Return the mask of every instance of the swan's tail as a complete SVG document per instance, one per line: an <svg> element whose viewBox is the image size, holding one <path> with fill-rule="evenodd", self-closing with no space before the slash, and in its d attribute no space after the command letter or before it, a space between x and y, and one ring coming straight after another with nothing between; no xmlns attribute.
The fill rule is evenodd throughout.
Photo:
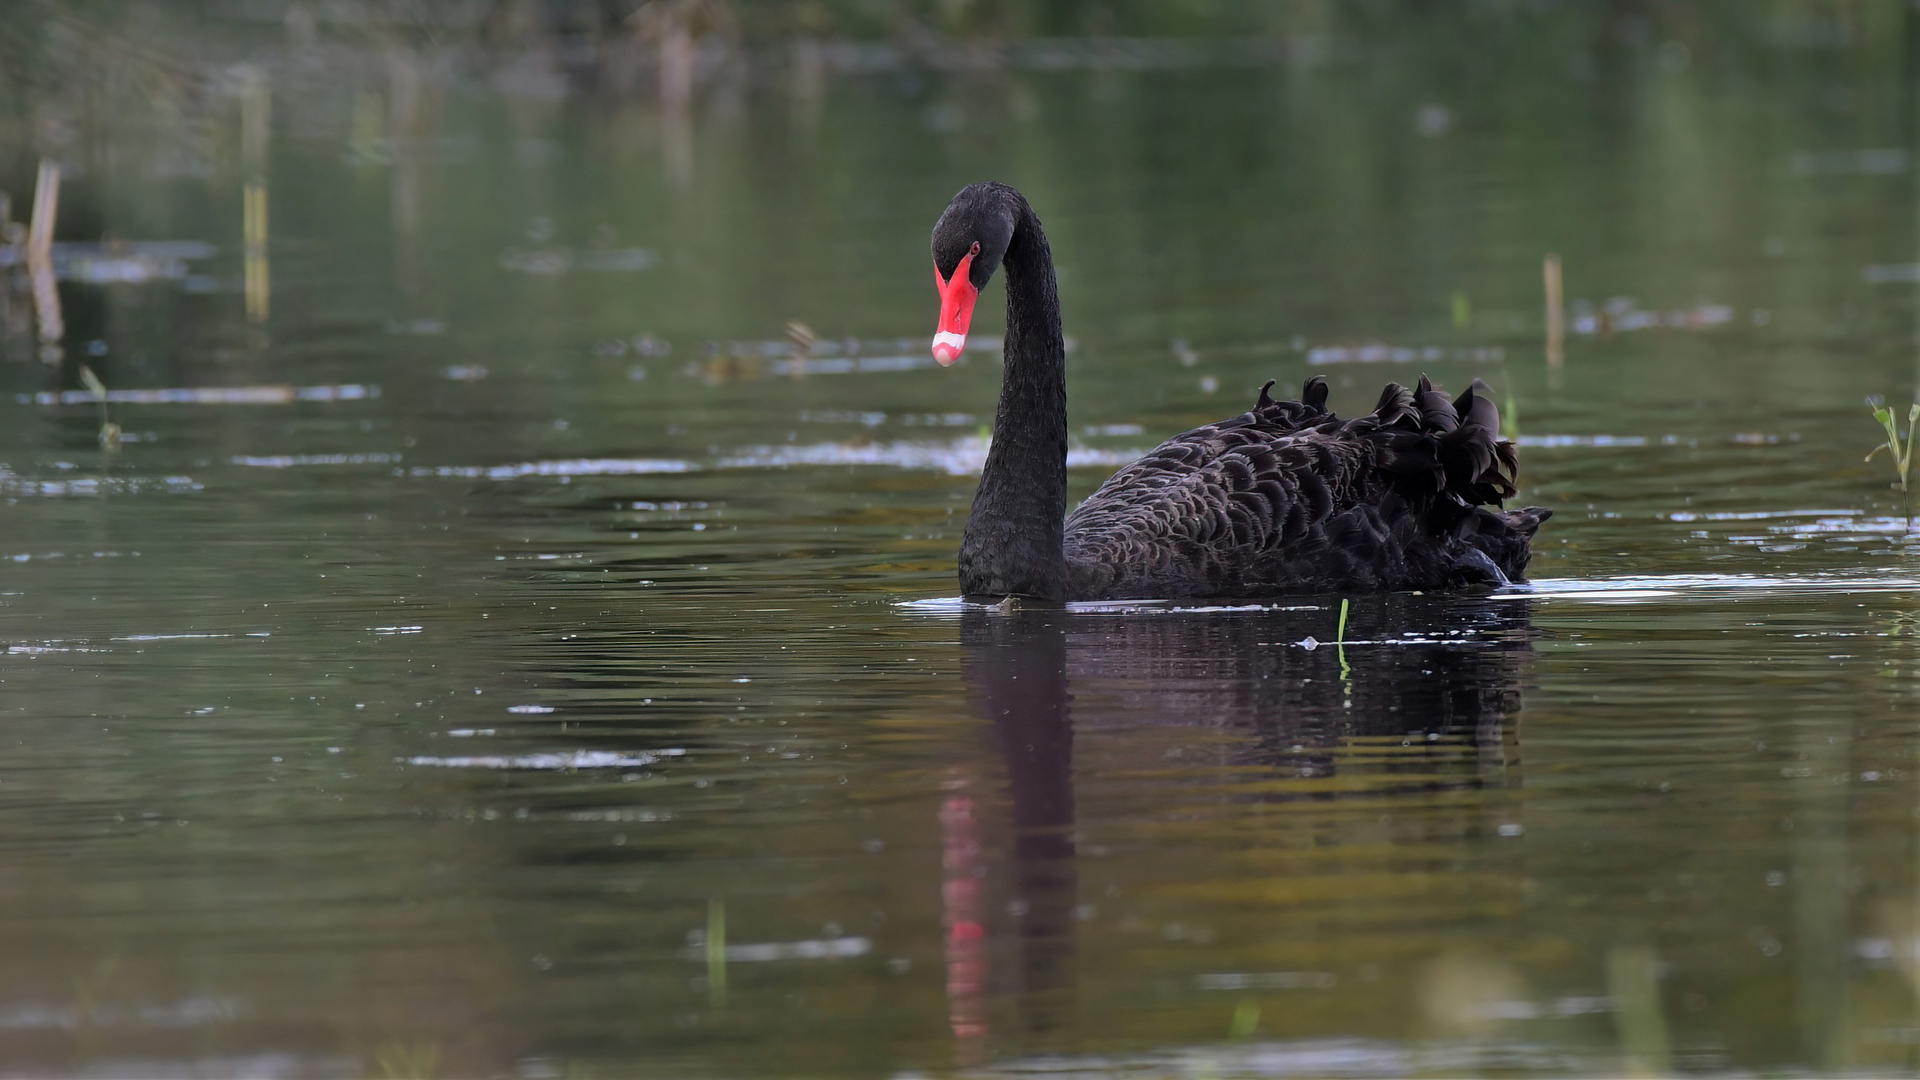
<svg viewBox="0 0 1920 1080"><path fill-rule="evenodd" d="M1500 416L1487 384L1476 378L1467 390L1451 400L1424 375L1413 390L1389 383L1369 420L1389 447L1382 465L1418 490L1440 495L1462 506L1498 505L1517 493L1518 456L1513 442L1500 437Z"/></svg>
<svg viewBox="0 0 1920 1080"><path fill-rule="evenodd" d="M1269 379L1261 388L1257 402L1249 414L1233 423L1258 422L1287 429L1313 425L1332 418L1326 407L1329 390L1324 376L1314 376L1307 380L1298 401L1277 401L1269 394L1276 381Z"/></svg>

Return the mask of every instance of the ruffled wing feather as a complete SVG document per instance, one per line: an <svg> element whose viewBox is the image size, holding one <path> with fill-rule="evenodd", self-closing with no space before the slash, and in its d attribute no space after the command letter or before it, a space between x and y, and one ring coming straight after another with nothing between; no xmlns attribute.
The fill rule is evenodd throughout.
<svg viewBox="0 0 1920 1080"><path fill-rule="evenodd" d="M1413 390L1389 383L1372 413L1344 422L1326 410L1326 381L1309 379L1299 401L1273 401L1265 385L1252 411L1175 436L1113 476L1066 520L1065 543L1075 597L1253 596L1337 590L1435 588L1523 579L1532 534L1548 511L1490 512L1516 492L1517 458L1511 442L1500 439L1498 409L1480 380L1452 400L1423 377Z"/></svg>

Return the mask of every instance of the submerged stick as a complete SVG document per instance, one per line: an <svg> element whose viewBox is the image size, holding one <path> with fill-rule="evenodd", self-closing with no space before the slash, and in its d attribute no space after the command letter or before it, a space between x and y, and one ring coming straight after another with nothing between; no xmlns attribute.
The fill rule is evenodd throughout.
<svg viewBox="0 0 1920 1080"><path fill-rule="evenodd" d="M42 159L39 166L26 250L26 261L31 282L40 339L44 345L56 345L64 336L64 324L51 259L51 249L61 181L61 168L50 159Z"/></svg>
<svg viewBox="0 0 1920 1080"><path fill-rule="evenodd" d="M244 292L247 317L250 322L260 325L268 319L270 298L270 274L267 253L268 232L267 193L265 183L251 180L245 187L243 213L244 259Z"/></svg>
<svg viewBox="0 0 1920 1080"><path fill-rule="evenodd" d="M1556 371L1562 366L1564 355L1565 322L1564 315L1564 296L1561 257L1550 252L1543 259L1543 278L1545 293L1546 357L1549 368Z"/></svg>
<svg viewBox="0 0 1920 1080"><path fill-rule="evenodd" d="M265 324L269 315L270 292L267 177L271 135L271 88L264 71L253 69L247 72L241 98L241 138L244 175L243 206L244 291L247 320L256 325Z"/></svg>

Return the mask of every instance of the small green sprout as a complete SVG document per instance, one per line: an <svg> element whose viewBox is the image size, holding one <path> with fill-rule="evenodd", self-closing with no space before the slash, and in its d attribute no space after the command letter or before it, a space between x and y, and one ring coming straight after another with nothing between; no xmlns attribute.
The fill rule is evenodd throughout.
<svg viewBox="0 0 1920 1080"><path fill-rule="evenodd" d="M1895 487L1906 495L1907 529L1911 531L1913 522L1912 497L1909 480L1913 459L1915 436L1920 430L1920 401L1911 405L1907 415L1907 432L1903 440L1894 412L1879 395L1870 395L1866 400L1869 407L1886 432L1886 442L1870 451L1864 460L1869 461L1883 449L1889 453L1898 477Z"/></svg>
<svg viewBox="0 0 1920 1080"><path fill-rule="evenodd" d="M1259 1004L1251 999L1244 999L1237 1003L1229 1027L1229 1037L1236 1039L1250 1038L1257 1030L1261 1012Z"/></svg>
<svg viewBox="0 0 1920 1080"><path fill-rule="evenodd" d="M1889 451L1898 475L1897 488L1903 492L1908 491L1908 480L1913 457L1914 425L1920 418L1920 401L1910 406L1907 419L1908 431L1904 441L1901 435L1892 410L1880 395L1871 395L1866 399L1875 419L1880 422L1887 434L1887 441L1869 453L1865 460L1869 461L1882 450Z"/></svg>
<svg viewBox="0 0 1920 1080"><path fill-rule="evenodd" d="M392 1080L424 1080L438 1075L442 1050L436 1041L406 1041L394 1039L381 1046L375 1053L375 1075Z"/></svg>
<svg viewBox="0 0 1920 1080"><path fill-rule="evenodd" d="M79 376L90 392L97 397L100 409L101 423L98 435L99 443L104 450L111 452L118 450L122 440L122 429L118 424L111 421L107 401L108 391L104 384L88 366L81 364L79 368Z"/></svg>

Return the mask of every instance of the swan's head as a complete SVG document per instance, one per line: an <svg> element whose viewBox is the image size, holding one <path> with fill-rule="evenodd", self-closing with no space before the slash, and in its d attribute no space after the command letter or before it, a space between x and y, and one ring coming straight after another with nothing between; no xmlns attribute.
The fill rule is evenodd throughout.
<svg viewBox="0 0 1920 1080"><path fill-rule="evenodd" d="M932 236L932 250L941 309L932 349L934 357L943 367L954 363L963 351L977 296L1000 264L1012 239L1017 211L1013 189L994 183L978 183L960 190L936 224Z"/></svg>

